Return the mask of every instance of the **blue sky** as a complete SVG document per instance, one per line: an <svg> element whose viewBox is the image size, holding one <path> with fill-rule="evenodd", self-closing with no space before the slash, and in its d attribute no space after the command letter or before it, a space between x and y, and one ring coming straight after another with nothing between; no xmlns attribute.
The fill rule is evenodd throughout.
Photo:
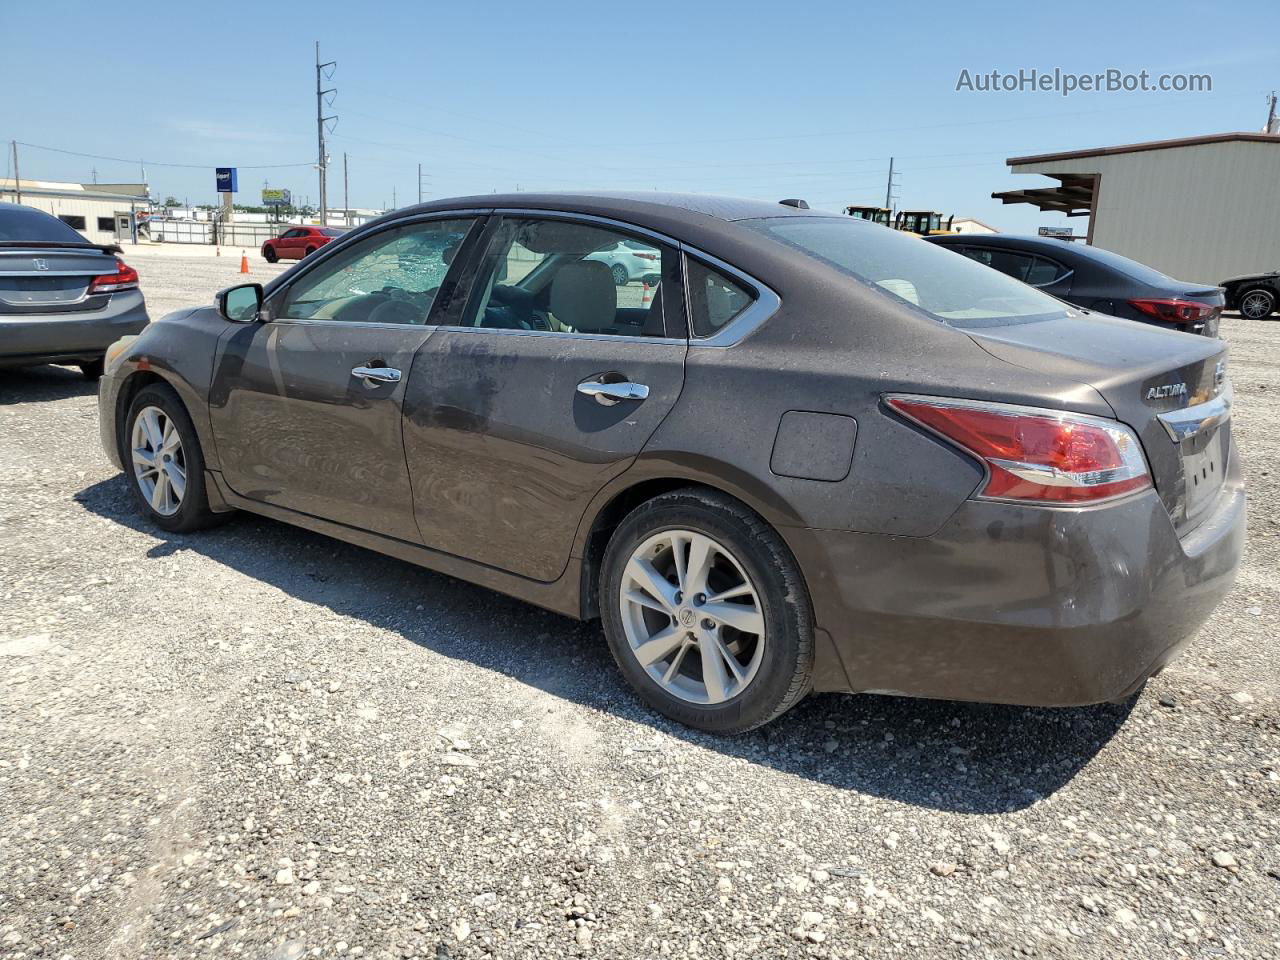
<svg viewBox="0 0 1280 960"><path fill-rule="evenodd" d="M1266 93L1280 85L1274 38L1246 26L1273 22L1272 3L875 4L808 2L461 3L401 2L274 4L115 3L105 15L101 5L62 0L55 4L5 4L6 43L0 67L0 138L129 161L82 158L26 146L18 148L24 179L135 181L143 158L153 193L214 203L214 165L240 167L240 202L255 202L264 180L317 202L313 44L337 64L329 188L331 204L342 204L341 154L349 153L352 206L378 206L417 199L417 163L423 163L428 197L520 189L627 188L805 198L816 208L883 202L889 156L897 156L898 205L977 217L1003 229L1025 231L1066 219L991 200L991 191L1039 184L1040 178L1009 175L1004 158L1031 153L1263 127ZM1087 73L1105 70L1211 73L1210 93L957 93L959 73L1034 69Z"/></svg>

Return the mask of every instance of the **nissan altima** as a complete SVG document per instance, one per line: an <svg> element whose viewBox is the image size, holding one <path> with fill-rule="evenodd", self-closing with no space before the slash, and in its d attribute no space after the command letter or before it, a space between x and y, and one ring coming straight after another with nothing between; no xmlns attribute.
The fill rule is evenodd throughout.
<svg viewBox="0 0 1280 960"><path fill-rule="evenodd" d="M813 691L855 691L1039 705L1082 705L1128 697L1178 653L1232 585L1245 537L1245 491L1231 431L1231 384L1222 341L1084 313L1023 283L920 239L804 205L685 196L516 193L439 201L399 210L340 237L268 284L226 288L211 306L178 311L112 347L100 389L101 438L144 513L162 530L189 532L237 509L296 524L583 619L597 618L623 676L654 709L691 726L730 734L768 723ZM622 243L653 256L658 283L650 302L626 300L600 253Z"/></svg>

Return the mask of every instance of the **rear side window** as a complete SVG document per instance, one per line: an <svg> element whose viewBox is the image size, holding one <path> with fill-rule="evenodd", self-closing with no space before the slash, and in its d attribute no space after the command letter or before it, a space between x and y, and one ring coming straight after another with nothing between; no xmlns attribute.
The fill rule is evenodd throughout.
<svg viewBox="0 0 1280 960"><path fill-rule="evenodd" d="M708 337L714 335L744 311L754 300L754 296L742 286L721 272L692 259L687 259L687 282L689 294L689 314L694 337Z"/></svg>
<svg viewBox="0 0 1280 960"><path fill-rule="evenodd" d="M1026 282L1032 285L1041 286L1049 284L1060 278L1067 272L1060 264L1042 257L1036 257L1026 277Z"/></svg>
<svg viewBox="0 0 1280 960"><path fill-rule="evenodd" d="M1062 302L1003 274L918 237L897 231L878 229L872 224L851 218L829 217L789 217L739 221L745 226L755 229L943 322L962 328L996 326L1064 317L1067 311Z"/></svg>
<svg viewBox="0 0 1280 960"><path fill-rule="evenodd" d="M11 204L0 204L0 242L29 242L84 243L84 238L73 229L56 218L42 211L33 208Z"/></svg>

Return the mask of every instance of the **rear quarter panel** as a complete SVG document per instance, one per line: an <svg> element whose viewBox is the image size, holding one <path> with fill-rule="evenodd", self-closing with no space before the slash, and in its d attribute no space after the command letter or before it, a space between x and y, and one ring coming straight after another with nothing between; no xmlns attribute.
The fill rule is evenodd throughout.
<svg viewBox="0 0 1280 960"><path fill-rule="evenodd" d="M774 317L739 344L725 348L692 345L687 358L685 387L674 411L660 426L625 480L670 475L708 483L740 497L775 525L839 529L920 538L937 531L976 487L984 474L976 461L888 413L881 403L885 392L919 393L1027 403L1110 415L1110 409L1091 387L1011 366L979 348L965 333L928 318L815 262L799 262L780 293L782 305ZM791 411L829 413L857 420L856 439L848 475L833 481L780 476L771 470L771 456L785 414Z"/></svg>

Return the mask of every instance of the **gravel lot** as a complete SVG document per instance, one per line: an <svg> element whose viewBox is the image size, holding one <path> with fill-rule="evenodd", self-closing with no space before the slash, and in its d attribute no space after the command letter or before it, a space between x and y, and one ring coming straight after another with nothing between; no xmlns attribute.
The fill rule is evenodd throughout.
<svg viewBox="0 0 1280 960"><path fill-rule="evenodd" d="M1280 323L1225 322L1238 401L1236 430L1252 485L1251 543L1237 587L1188 652L1128 706L1049 711L863 696L816 696L764 731L729 741L693 734L648 712L624 689L596 625L580 625L477 588L293 528L246 516L195 537L165 536L138 520L124 482L99 451L94 390L69 369L0 372L0 955L7 958L350 957L1128 957L1280 957L1280 506ZM155 317L237 281L238 260L132 254ZM278 271L251 257L254 279Z"/></svg>

